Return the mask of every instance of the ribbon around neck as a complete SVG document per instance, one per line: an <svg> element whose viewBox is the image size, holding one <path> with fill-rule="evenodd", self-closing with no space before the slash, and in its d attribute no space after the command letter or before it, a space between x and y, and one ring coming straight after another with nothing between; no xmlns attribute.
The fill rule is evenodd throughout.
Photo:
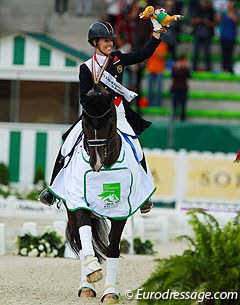
<svg viewBox="0 0 240 305"><path fill-rule="evenodd" d="M100 80L109 62L109 56L106 57L102 66L100 66L101 68L99 74L97 75L95 66L94 62L96 61L97 62L96 54L95 53L92 59L92 70L93 80L96 85Z"/></svg>
<svg viewBox="0 0 240 305"><path fill-rule="evenodd" d="M87 61L85 63L91 72L93 76L94 83L97 84L101 79L101 82L107 86L115 92L122 96L129 102L131 102L138 94L133 91L130 90L117 81L115 77L114 77L108 72L106 70L107 65L109 61L110 57L106 58L100 72L96 78L96 70L94 60L95 62L94 56Z"/></svg>

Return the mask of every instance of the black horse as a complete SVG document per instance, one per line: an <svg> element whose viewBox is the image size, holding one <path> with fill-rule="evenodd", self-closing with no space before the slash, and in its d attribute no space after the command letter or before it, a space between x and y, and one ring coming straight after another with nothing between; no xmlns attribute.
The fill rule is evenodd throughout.
<svg viewBox="0 0 240 305"><path fill-rule="evenodd" d="M122 145L121 138L118 133L116 123L117 119L115 106L112 98L112 94L106 91L103 87L97 86L98 87L90 91L83 101L82 121L83 133L83 142L84 148L89 156L89 162L93 172L99 172L102 166L107 167L111 166L118 159ZM118 259L120 255L120 240L127 219L117 220L110 218L110 229L107 223L106 219L98 217L88 210L84 209L79 209L72 212L68 211L68 223L66 231L67 240L77 257L82 247L79 230L83 226L91 226L92 230L92 239L95 255L100 263L105 258L112 260ZM105 288L101 301L106 303L115 301L119 298L119 294L116 289L115 284L115 280L117 273L117 267L114 266L116 275L111 275ZM92 283L102 278L100 265L96 262L95 257L86 262L82 262L86 268L87 282ZM79 287L79 297L83 296L94 297L96 294L91 285L84 283ZM107 266L106 277L108 277L108 268ZM111 269L110 273L114 272Z"/></svg>

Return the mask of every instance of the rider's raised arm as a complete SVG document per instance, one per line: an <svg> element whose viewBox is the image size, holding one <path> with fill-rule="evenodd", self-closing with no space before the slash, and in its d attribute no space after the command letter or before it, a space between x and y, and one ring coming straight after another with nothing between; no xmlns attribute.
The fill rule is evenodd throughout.
<svg viewBox="0 0 240 305"><path fill-rule="evenodd" d="M146 44L141 49L128 53L122 54L122 60L124 61L124 65L126 66L139 63L142 62L153 55L154 52L160 43L161 41L160 37L160 33L156 33L154 31L152 36Z"/></svg>

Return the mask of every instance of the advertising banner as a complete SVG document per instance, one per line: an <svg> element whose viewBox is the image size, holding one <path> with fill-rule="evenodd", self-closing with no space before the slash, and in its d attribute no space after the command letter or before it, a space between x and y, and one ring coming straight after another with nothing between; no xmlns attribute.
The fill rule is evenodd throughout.
<svg viewBox="0 0 240 305"><path fill-rule="evenodd" d="M176 174L176 156L167 155L165 154L161 155L157 154L146 154L146 158L153 176L154 182L156 187L156 191L154 195L154 197L158 197L166 199L172 199L176 198L175 186Z"/></svg>
<svg viewBox="0 0 240 305"><path fill-rule="evenodd" d="M208 158L210 159L192 158L188 158L187 174L185 194L185 199L191 200L192 199L202 199L228 201L240 201L240 166L233 162L225 159L220 159Z"/></svg>
<svg viewBox="0 0 240 305"><path fill-rule="evenodd" d="M202 208L209 211L228 212L236 213L240 211L240 168L239 164L233 162L233 159L226 156L221 158L217 157L217 158L213 155L206 158L200 156L194 157L188 156L186 168L186 175L183 179L185 182L183 197L180 203L180 209L198 208Z"/></svg>

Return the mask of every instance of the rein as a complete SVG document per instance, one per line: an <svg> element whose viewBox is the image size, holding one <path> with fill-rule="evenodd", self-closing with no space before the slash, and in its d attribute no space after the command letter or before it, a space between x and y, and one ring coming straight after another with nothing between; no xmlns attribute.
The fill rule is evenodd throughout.
<svg viewBox="0 0 240 305"><path fill-rule="evenodd" d="M83 108L82 111L86 113L87 116L93 119L100 119L107 115L112 109L111 108L106 111L106 112L99 116L94 116L90 114Z"/></svg>

